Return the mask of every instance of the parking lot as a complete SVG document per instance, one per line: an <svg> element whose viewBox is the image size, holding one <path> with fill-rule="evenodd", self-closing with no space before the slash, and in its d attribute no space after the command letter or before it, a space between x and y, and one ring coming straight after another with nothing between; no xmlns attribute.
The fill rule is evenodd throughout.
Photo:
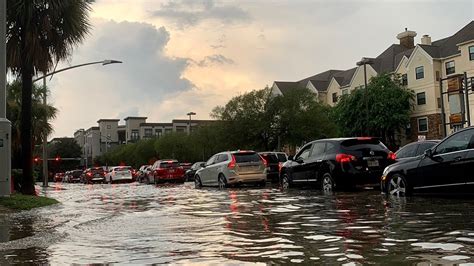
<svg viewBox="0 0 474 266"><path fill-rule="evenodd" d="M235 188L220 190L214 188L194 189L194 183L185 184L152 186L135 183L127 184L100 184L90 185L57 183L44 192L38 187L41 193L59 200L63 204L26 212L0 214L0 264L29 262L61 264L78 263L171 263L198 264L259 262L320 264L367 263L415 263L419 262L448 263L474 262L474 205L467 199L426 198L422 197L392 199L370 190L323 195L314 189L292 189L282 193L277 187L255 188Z"/></svg>

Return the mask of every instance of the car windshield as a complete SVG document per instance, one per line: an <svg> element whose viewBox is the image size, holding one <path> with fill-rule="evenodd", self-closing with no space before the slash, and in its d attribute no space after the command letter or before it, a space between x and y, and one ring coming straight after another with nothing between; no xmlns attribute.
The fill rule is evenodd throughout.
<svg viewBox="0 0 474 266"><path fill-rule="evenodd" d="M259 162L260 160L260 158L258 154L254 152L244 152L240 153L237 153L233 154L234 157L237 163L244 163L255 162Z"/></svg>

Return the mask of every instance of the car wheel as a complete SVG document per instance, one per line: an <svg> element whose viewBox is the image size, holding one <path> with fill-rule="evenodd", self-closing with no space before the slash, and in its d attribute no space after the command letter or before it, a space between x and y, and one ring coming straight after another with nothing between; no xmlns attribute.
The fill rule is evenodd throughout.
<svg viewBox="0 0 474 266"><path fill-rule="evenodd" d="M407 183L405 179L402 175L399 174L395 174L390 180L388 183L388 187L387 191L389 195L399 197L404 197L408 195L409 191Z"/></svg>
<svg viewBox="0 0 474 266"><path fill-rule="evenodd" d="M329 193L333 192L335 186L334 185L334 181L330 174L329 173L325 173L322 178L321 181L321 190L325 193Z"/></svg>
<svg viewBox="0 0 474 266"><path fill-rule="evenodd" d="M218 178L218 185L219 189L223 189L227 188L227 181L224 175L220 174Z"/></svg>
<svg viewBox="0 0 474 266"><path fill-rule="evenodd" d="M150 181L149 177L144 177L143 179L143 183L147 184L147 186L150 182Z"/></svg>
<svg viewBox="0 0 474 266"><path fill-rule="evenodd" d="M281 181L281 188L284 190L290 189L291 185L289 178L287 174L284 174Z"/></svg>
<svg viewBox="0 0 474 266"><path fill-rule="evenodd" d="M196 175L194 180L195 188L198 189L202 188L202 183L200 177L201 176Z"/></svg>

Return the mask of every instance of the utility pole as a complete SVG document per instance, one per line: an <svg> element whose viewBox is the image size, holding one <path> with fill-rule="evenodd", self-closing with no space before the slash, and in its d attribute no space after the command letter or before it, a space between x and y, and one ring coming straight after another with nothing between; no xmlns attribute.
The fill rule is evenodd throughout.
<svg viewBox="0 0 474 266"><path fill-rule="evenodd" d="M6 117L6 16L7 0L0 0L0 196L9 196L11 193L11 122Z"/></svg>

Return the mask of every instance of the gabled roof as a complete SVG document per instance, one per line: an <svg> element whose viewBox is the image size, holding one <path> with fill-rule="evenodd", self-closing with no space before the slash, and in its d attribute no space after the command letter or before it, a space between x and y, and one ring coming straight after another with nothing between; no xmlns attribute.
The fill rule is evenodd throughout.
<svg viewBox="0 0 474 266"><path fill-rule="evenodd" d="M436 59L448 57L454 55L459 54L460 52L457 45L467 41L474 40L474 21L472 21L464 27L453 35L449 37L435 41L430 45L419 44L420 47L429 54L432 58Z"/></svg>
<svg viewBox="0 0 474 266"><path fill-rule="evenodd" d="M349 69L335 74L334 77L340 86L343 87L349 85L357 69L357 67L355 67L350 69Z"/></svg>
<svg viewBox="0 0 474 266"><path fill-rule="evenodd" d="M405 55L408 59L410 57L413 52L415 48L413 48L408 50L407 50L396 55L395 58L395 67L394 71L396 70Z"/></svg>
<svg viewBox="0 0 474 266"><path fill-rule="evenodd" d="M319 91L325 91L329 85L332 78L336 73L345 72L342 70L328 70L317 74L295 82L291 82L275 81L275 83L282 93L283 95L290 90L296 88L305 88L308 82L311 82L315 88Z"/></svg>
<svg viewBox="0 0 474 266"><path fill-rule="evenodd" d="M290 90L299 87L299 86L298 82L291 82L275 81L275 84L279 89L283 95L287 93Z"/></svg>
<svg viewBox="0 0 474 266"><path fill-rule="evenodd" d="M319 91L323 91L327 90L328 87L330 83L330 80L310 80L309 82Z"/></svg>
<svg viewBox="0 0 474 266"><path fill-rule="evenodd" d="M375 62L371 65L377 73L386 73L393 72L397 67L400 60L397 64L397 55L402 54L402 55L399 60L403 57L403 55L408 51L406 50L411 50L413 49L409 49L404 46L397 44L393 44L389 47L383 52L373 60Z"/></svg>

